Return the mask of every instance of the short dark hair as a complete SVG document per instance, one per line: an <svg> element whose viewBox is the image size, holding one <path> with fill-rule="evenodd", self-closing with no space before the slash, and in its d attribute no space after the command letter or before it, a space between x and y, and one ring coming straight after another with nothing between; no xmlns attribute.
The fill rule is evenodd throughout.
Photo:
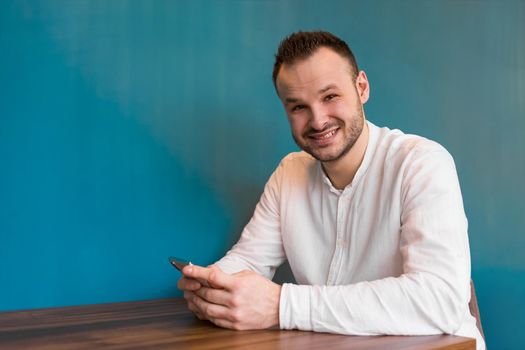
<svg viewBox="0 0 525 350"><path fill-rule="evenodd" d="M275 56L275 60L272 77L275 88L276 86L276 80L282 64L292 64L300 60L306 59L316 52L319 48L324 47L331 49L343 57L347 59L352 69L352 77L355 81L358 73L358 68L356 60L347 43L331 33L323 31L313 31L307 32L299 31L292 34L282 40Z"/></svg>

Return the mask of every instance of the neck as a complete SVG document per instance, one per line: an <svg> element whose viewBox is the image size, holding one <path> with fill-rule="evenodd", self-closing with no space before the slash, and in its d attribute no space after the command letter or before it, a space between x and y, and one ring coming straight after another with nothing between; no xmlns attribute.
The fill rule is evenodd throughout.
<svg viewBox="0 0 525 350"><path fill-rule="evenodd" d="M341 158L335 161L322 163L322 166L326 174L335 188L341 190L343 189L352 182L363 160L368 143L369 135L368 125L365 120L362 132L350 150Z"/></svg>

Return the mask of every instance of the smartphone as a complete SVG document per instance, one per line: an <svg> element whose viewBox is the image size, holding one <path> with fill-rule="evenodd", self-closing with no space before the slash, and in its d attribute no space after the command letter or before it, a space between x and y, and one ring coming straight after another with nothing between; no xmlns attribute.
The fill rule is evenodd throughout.
<svg viewBox="0 0 525 350"><path fill-rule="evenodd" d="M171 265L181 272L184 267L191 264L191 262L175 257L169 257L169 259L168 259ZM206 280L197 279L198 282L202 285L206 287L209 287L209 285Z"/></svg>
<svg viewBox="0 0 525 350"><path fill-rule="evenodd" d="M191 262L175 257L169 257L169 260L170 264L178 270L182 272L182 269L186 266L190 264L191 264Z"/></svg>

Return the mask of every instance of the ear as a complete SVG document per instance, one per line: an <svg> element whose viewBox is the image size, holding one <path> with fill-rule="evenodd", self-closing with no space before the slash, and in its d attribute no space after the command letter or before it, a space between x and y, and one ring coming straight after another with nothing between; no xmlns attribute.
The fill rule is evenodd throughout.
<svg viewBox="0 0 525 350"><path fill-rule="evenodd" d="M370 86L365 72L364 71L360 71L357 76L355 84L356 84L356 87L359 98L362 104L364 104L368 101L370 93Z"/></svg>

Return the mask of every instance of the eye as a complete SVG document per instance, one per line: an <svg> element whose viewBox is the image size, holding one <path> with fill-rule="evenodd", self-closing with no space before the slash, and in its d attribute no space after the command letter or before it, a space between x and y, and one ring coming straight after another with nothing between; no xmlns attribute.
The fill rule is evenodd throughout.
<svg viewBox="0 0 525 350"><path fill-rule="evenodd" d="M335 94L330 94L324 97L325 102L326 101L330 101L339 96Z"/></svg>
<svg viewBox="0 0 525 350"><path fill-rule="evenodd" d="M302 110L306 108L306 106L304 105L296 105L292 107L291 111L294 112Z"/></svg>

